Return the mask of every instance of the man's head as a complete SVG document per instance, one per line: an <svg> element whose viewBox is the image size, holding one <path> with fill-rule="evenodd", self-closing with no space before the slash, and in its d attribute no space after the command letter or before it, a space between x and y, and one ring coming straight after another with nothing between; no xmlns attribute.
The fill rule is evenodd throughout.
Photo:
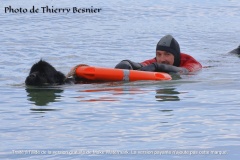
<svg viewBox="0 0 240 160"><path fill-rule="evenodd" d="M173 65L178 67L180 64L180 48L178 43L171 35L167 35L163 37L162 37L158 43L157 42L156 51L156 58L158 63L161 63Z"/></svg>

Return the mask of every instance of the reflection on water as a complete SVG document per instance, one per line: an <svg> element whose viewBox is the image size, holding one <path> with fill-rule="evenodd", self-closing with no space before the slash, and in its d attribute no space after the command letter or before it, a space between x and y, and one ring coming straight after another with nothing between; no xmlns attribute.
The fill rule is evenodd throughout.
<svg viewBox="0 0 240 160"><path fill-rule="evenodd" d="M115 88L100 88L92 89L82 90L78 92L89 93L87 96L79 96L76 98L80 99L81 102L98 102L103 101L101 102L107 101L111 102L116 101L120 101L124 98L122 96L125 95L131 95L131 96L135 94L143 94L147 92L146 90L143 90L139 88L120 87ZM134 98L126 96L125 99L126 99L130 100ZM101 94L98 93L101 92Z"/></svg>
<svg viewBox="0 0 240 160"><path fill-rule="evenodd" d="M63 91L62 89L56 88L26 88L26 92L28 93L28 100L32 102L37 106L45 106L49 104L51 102L56 102L60 99L61 95L58 93L62 93ZM35 108L34 110L36 110ZM40 110L42 110L41 108ZM49 110L48 108L47 110Z"/></svg>
<svg viewBox="0 0 240 160"><path fill-rule="evenodd" d="M177 91L175 91L175 88L163 88L165 89L160 89L156 90L156 96L155 96L158 102L159 101L180 101L180 99L177 95L181 93Z"/></svg>
<svg viewBox="0 0 240 160"><path fill-rule="evenodd" d="M152 92L152 90L147 90L143 88L138 88L132 87L132 88L121 86L123 87L111 88L99 88L83 90L77 91L79 92L86 93L90 93L86 95L82 94L76 98L80 99L80 102L98 102L103 101L101 102L108 101L121 101L124 99L132 100L133 99L132 95L137 94L147 94L150 92ZM175 88L169 87L171 88L164 88L158 89L157 88L155 97L157 101L180 101L180 99L178 95L184 93L182 92L177 92ZM101 94L98 93L101 92ZM131 96L126 96L129 95Z"/></svg>

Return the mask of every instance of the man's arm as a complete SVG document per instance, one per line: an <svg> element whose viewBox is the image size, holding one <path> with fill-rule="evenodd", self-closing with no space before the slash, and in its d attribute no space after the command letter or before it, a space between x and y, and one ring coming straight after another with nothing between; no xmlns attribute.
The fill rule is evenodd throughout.
<svg viewBox="0 0 240 160"><path fill-rule="evenodd" d="M140 69L142 66L140 63L133 62L129 60L124 60L122 61L115 66L115 68L121 69L136 70Z"/></svg>
<svg viewBox="0 0 240 160"><path fill-rule="evenodd" d="M138 70L145 71L161 72L171 73L184 74L188 74L189 72L186 68L173 66L171 65L158 63L156 62L154 63L153 63L149 65L143 67Z"/></svg>

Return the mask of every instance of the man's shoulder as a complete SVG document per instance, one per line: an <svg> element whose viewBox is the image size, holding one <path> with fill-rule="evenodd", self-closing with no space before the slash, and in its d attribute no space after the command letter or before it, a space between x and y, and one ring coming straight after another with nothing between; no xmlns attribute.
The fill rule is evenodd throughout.
<svg viewBox="0 0 240 160"><path fill-rule="evenodd" d="M202 65L194 58L190 55L189 54L181 53L180 54L181 58L181 62L180 67L183 67L187 69L191 72L199 70L202 68Z"/></svg>
<svg viewBox="0 0 240 160"><path fill-rule="evenodd" d="M193 57L191 55L184 53L180 53L180 56L183 57Z"/></svg>
<svg viewBox="0 0 240 160"><path fill-rule="evenodd" d="M191 55L184 53L180 53L181 61L195 60Z"/></svg>

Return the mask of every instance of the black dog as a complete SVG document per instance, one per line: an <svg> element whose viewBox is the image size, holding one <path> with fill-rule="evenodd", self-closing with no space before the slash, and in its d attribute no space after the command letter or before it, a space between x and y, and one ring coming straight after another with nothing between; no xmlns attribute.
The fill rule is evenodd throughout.
<svg viewBox="0 0 240 160"><path fill-rule="evenodd" d="M25 84L28 85L40 86L47 85L59 85L64 84L66 80L66 76L62 73L58 71L50 64L45 61L41 60L40 61L33 65L28 76L25 81Z"/></svg>

